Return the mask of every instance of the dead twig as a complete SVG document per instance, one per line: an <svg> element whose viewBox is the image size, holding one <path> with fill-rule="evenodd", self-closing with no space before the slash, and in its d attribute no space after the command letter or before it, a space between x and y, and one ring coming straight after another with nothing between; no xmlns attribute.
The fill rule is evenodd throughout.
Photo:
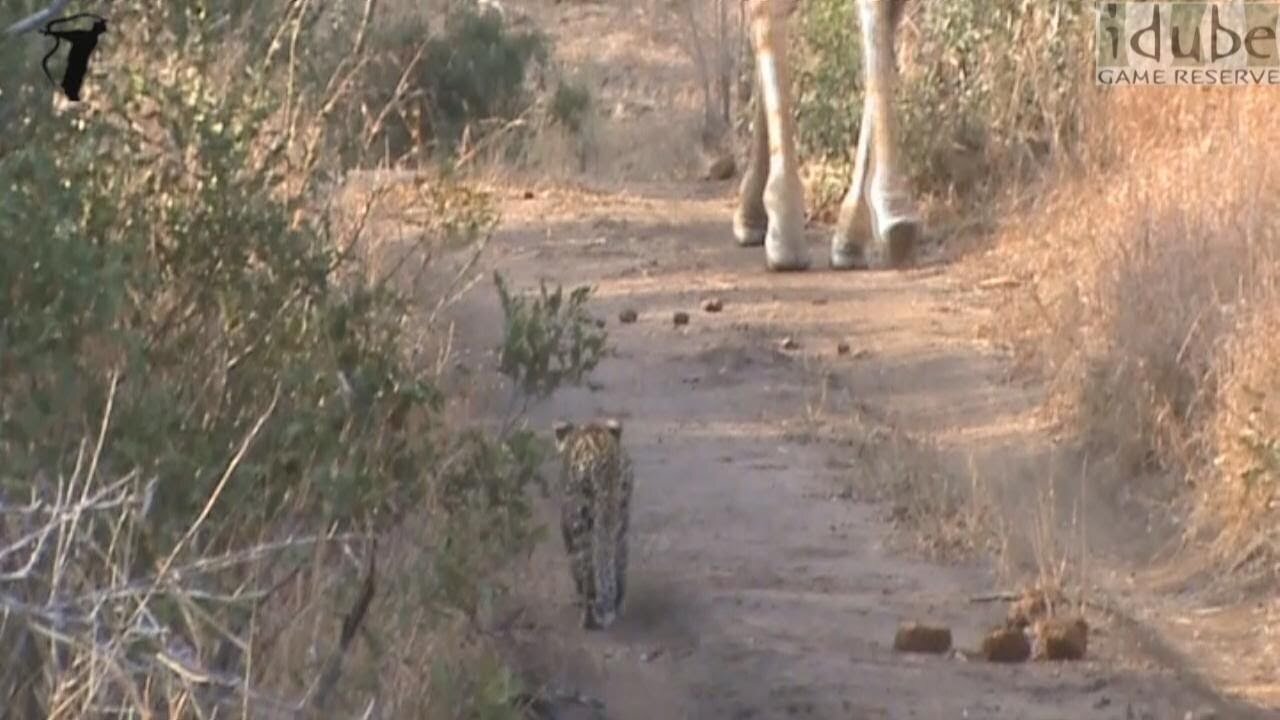
<svg viewBox="0 0 1280 720"><path fill-rule="evenodd" d="M135 610L130 624L136 622L139 615L157 590L160 584L164 582L167 574L183 548L192 538L208 517L232 476L245 456L250 446L267 420L274 411L280 396L280 385L277 384L271 401L267 409L257 420L242 442L240 447L210 495L200 514L175 545L162 563L156 575L156 581Z"/></svg>
<svg viewBox="0 0 1280 720"><path fill-rule="evenodd" d="M1012 602L1016 601L1022 597L1021 593L1004 592L972 596L968 599L970 603Z"/></svg>
<svg viewBox="0 0 1280 720"><path fill-rule="evenodd" d="M532 112L539 106L535 104L528 107L517 117L489 133L475 143L453 163L454 171L460 170L468 164L483 150L493 145L497 139L517 128L527 127Z"/></svg>
<svg viewBox="0 0 1280 720"><path fill-rule="evenodd" d="M340 677L342 661L363 622L376 591L376 567L377 541L375 536L372 542L368 557L368 564L361 592L351 610L344 619L338 644L310 693L311 699L308 704L318 717L327 698Z"/></svg>
<svg viewBox="0 0 1280 720"><path fill-rule="evenodd" d="M46 24L55 17L61 15L69 4L71 0L55 0L48 7L10 25L5 31L6 36L17 36L28 32Z"/></svg>

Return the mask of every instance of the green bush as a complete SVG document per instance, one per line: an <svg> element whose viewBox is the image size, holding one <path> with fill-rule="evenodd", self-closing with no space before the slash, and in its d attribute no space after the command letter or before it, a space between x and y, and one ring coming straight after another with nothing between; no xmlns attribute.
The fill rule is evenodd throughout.
<svg viewBox="0 0 1280 720"><path fill-rule="evenodd" d="M545 283L540 287L540 295L531 300L510 293L501 275L495 273L494 277L505 317L504 340L499 349L499 365L501 372L513 380L520 391L533 398L546 397L562 384L579 382L596 366L604 351L607 333L584 309L592 288L586 286L575 288L566 297L560 287L549 293Z"/></svg>
<svg viewBox="0 0 1280 720"><path fill-rule="evenodd" d="M466 125L477 120L510 120L531 103L525 87L526 74L532 64L546 62L547 50L544 39L537 33L513 31L506 27L500 15L494 11L479 12L466 5L458 5L447 17L443 34L427 43L420 83L429 107L434 136L447 148L459 139Z"/></svg>
<svg viewBox="0 0 1280 720"><path fill-rule="evenodd" d="M914 184L930 192L978 192L989 182L1036 168L1052 150L1068 147L1077 135L1078 116L1075 89L1088 60L1087 8L1081 0L1020 1L1008 3L957 0L916 6L913 30L899 45L900 81L897 100L903 114L902 145ZM799 17L797 70L798 134L800 148L807 160L837 165L846 178L860 121L863 75L859 30L852 4L839 0L813 0L804 4Z"/></svg>
<svg viewBox="0 0 1280 720"><path fill-rule="evenodd" d="M273 642L246 630L251 619L270 615L268 584L295 574L332 572L295 547L380 534L425 509L434 547L423 609L472 617L502 586L494 577L538 538L525 492L546 452L538 438L525 430L489 434L453 425L434 377L410 354L405 329L422 322L412 298L388 277L375 277L362 257L368 204L343 205L333 191L347 170L377 161L377 118L362 115L374 50L357 42L370 25L333 23L309 3L241 2L217 15L185 5L112 7L112 42L103 44L86 81L85 103L59 109L39 68L0 77L0 112L10 113L0 151L0 480L5 506L36 497L18 520L0 525L0 545L31 566L6 589L3 602L22 621L0 629L0 645L22 649L0 661L0 698L19 698L39 717L56 687L75 688L82 706L143 702L132 692L147 683L152 707L196 692L173 679L158 654L189 646L193 666L226 670L233 679L271 670L272 663L240 657L241 648L270 657ZM536 43L510 40L489 16L456 22L426 53L449 64L430 67L446 124L511 112L518 102L516 65L536 55ZM503 308L520 310L504 332L540 327L557 340L551 345L504 338L524 353L506 363L539 398L591 371L604 340L579 328L585 294L574 293L568 303L523 305L502 292ZM443 175L427 191L431 247L455 248L488 235L496 219L486 197ZM485 661L461 671L475 681L446 692L497 693L462 705L502 706L510 686ZM34 527L61 550L54 556L19 539ZM347 56L292 51L289 36L296 31L299 46L347 47ZM34 641L55 629L70 640L51 652ZM386 107L405 105L412 90L400 87L384 98ZM5 62L34 54L3 47ZM139 613L164 631L143 631ZM119 673L99 673L101 662L113 662Z"/></svg>
<svg viewBox="0 0 1280 720"><path fill-rule="evenodd" d="M860 38L855 4L841 0L812 0L803 5L798 17L798 48L796 63L797 141L801 153L808 159L849 163L860 122L863 70Z"/></svg>
<svg viewBox="0 0 1280 720"><path fill-rule="evenodd" d="M591 97L589 89L585 85L561 81L558 85L550 101L549 114L552 120L562 125L571 132L576 133L581 131L591 106Z"/></svg>
<svg viewBox="0 0 1280 720"><path fill-rule="evenodd" d="M385 18L373 28L370 44L376 48L369 60L368 81L359 88L360 103L353 104L345 121L350 139L365 137L370 144L381 145L389 156L397 159L421 150L433 158L450 157L468 131L473 142L497 123L510 121L533 107L536 99L528 83L532 72L545 68L549 53L547 39L540 32L511 28L496 11L479 9L474 2L448 1L443 18L430 18L421 12L404 12ZM432 19L438 20L440 27L431 27Z"/></svg>
<svg viewBox="0 0 1280 720"><path fill-rule="evenodd" d="M433 409L435 391L396 357L402 305L387 289L350 283L328 218L318 213L297 224L290 218L306 197L281 201L283 166L257 149L275 142L267 123L281 103L268 87L236 74L217 82L199 71L207 45L192 43L165 62L118 66L96 77L92 116L46 116L23 146L0 158L0 185L22 189L6 195L0 210L0 232L6 239L0 282L6 289L0 331L5 351L0 427L6 457L5 486L23 485L39 469L53 470L101 414L110 378L118 372L123 382L113 409L107 472L138 471L157 480L156 530L169 535L186 527L218 481L228 459L273 396L279 397L271 418L221 499L247 512L224 516L237 525L265 523L281 512L322 512L333 520L364 521L384 506L412 501L418 482L406 469L428 461L413 443L370 443L394 415ZM205 525L212 538L232 529Z"/></svg>

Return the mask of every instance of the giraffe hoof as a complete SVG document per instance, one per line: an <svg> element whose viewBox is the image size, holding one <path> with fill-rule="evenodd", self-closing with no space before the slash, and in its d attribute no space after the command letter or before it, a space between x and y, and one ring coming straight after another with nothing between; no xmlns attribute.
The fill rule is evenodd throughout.
<svg viewBox="0 0 1280 720"><path fill-rule="evenodd" d="M596 629L608 629L613 625L617 617L615 612L611 611L604 611L598 613L599 620L598 620Z"/></svg>
<svg viewBox="0 0 1280 720"><path fill-rule="evenodd" d="M753 227L735 221L734 229L734 233L737 244L741 247L757 247L764 244L767 232L767 227Z"/></svg>
<svg viewBox="0 0 1280 720"><path fill-rule="evenodd" d="M869 267L862 248L858 246L843 247L833 242L830 257L830 265L833 270L865 270Z"/></svg>
<svg viewBox="0 0 1280 720"><path fill-rule="evenodd" d="M890 267L896 269L902 269L910 265L913 261L921 239L922 231L921 223L916 220L903 220L891 224L881 232L887 253L887 260Z"/></svg>
<svg viewBox="0 0 1280 720"><path fill-rule="evenodd" d="M776 272L801 271L808 270L811 261L803 250L798 251L766 252L766 263L768 270Z"/></svg>

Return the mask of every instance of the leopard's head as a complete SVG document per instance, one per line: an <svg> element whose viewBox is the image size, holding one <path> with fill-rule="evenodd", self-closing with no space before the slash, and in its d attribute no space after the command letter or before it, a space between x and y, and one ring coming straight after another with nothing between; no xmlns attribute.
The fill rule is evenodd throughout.
<svg viewBox="0 0 1280 720"><path fill-rule="evenodd" d="M622 425L620 421L615 418L610 418L605 420L603 424L606 429L612 434L614 438L620 440L622 432Z"/></svg>
<svg viewBox="0 0 1280 720"><path fill-rule="evenodd" d="M553 425L553 430L557 452L563 452L576 432L587 430L590 426L579 428L569 421L565 420L557 420ZM609 418L600 423L601 427L605 428L614 438L620 440L622 432L622 424L617 418Z"/></svg>
<svg viewBox="0 0 1280 720"><path fill-rule="evenodd" d="M555 441L555 445L557 452L563 452L575 428L574 424L568 421L562 420L558 420L553 425L553 429Z"/></svg>

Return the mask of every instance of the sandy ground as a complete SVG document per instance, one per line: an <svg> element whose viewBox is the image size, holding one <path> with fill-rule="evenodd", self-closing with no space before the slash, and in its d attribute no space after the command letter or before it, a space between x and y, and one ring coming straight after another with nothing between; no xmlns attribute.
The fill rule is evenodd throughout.
<svg viewBox="0 0 1280 720"><path fill-rule="evenodd" d="M1268 709L1223 698L1213 688L1230 645L1197 668L1169 631L1188 604L1161 604L1144 593L1131 549L1156 550L1148 512L1103 495L1086 504L1065 469L1078 465L1033 419L1038 390L1008 382L1004 359L976 340L980 323L989 322L987 295L948 265L932 260L909 272L839 274L825 270L825 233L813 231L816 270L800 274L766 274L762 249L738 249L731 240L730 219L736 183L698 181L689 110L655 122L651 107L687 107L692 70L645 6L540 3L507 3L554 32L560 58L590 78L603 107L616 109L596 127L594 159L577 183L508 179L501 200L504 221L485 261L521 288L538 282L595 285L593 311L607 320L612 350L587 387L563 390L533 411L533 422L548 429L554 418L619 417L637 472L628 608L613 629L588 634L577 626L567 568L557 534L537 549L531 570L521 579L517 612L509 626L511 653L534 678L602 701L608 719L771 718L1179 719L1210 708L1221 718L1280 717L1280 700ZM970 601L1070 552L1088 559L1090 657L1080 663L1001 666L949 656L895 654L890 645L898 622L916 620L949 625L960 648L972 649L1005 612L1003 604ZM974 506L936 524L980 516L979 499L995 508L996 541L967 554L948 551L955 538L895 521L945 495L947 482ZM462 364L488 363L501 316L487 282L455 308ZM1236 675L1267 683L1268 656L1251 652ZM558 717L595 717L585 707L563 702ZM639 322L623 325L616 318L625 307L638 311ZM703 299L721 299L721 312L704 312ZM677 309L690 313L688 326L672 325Z"/></svg>

